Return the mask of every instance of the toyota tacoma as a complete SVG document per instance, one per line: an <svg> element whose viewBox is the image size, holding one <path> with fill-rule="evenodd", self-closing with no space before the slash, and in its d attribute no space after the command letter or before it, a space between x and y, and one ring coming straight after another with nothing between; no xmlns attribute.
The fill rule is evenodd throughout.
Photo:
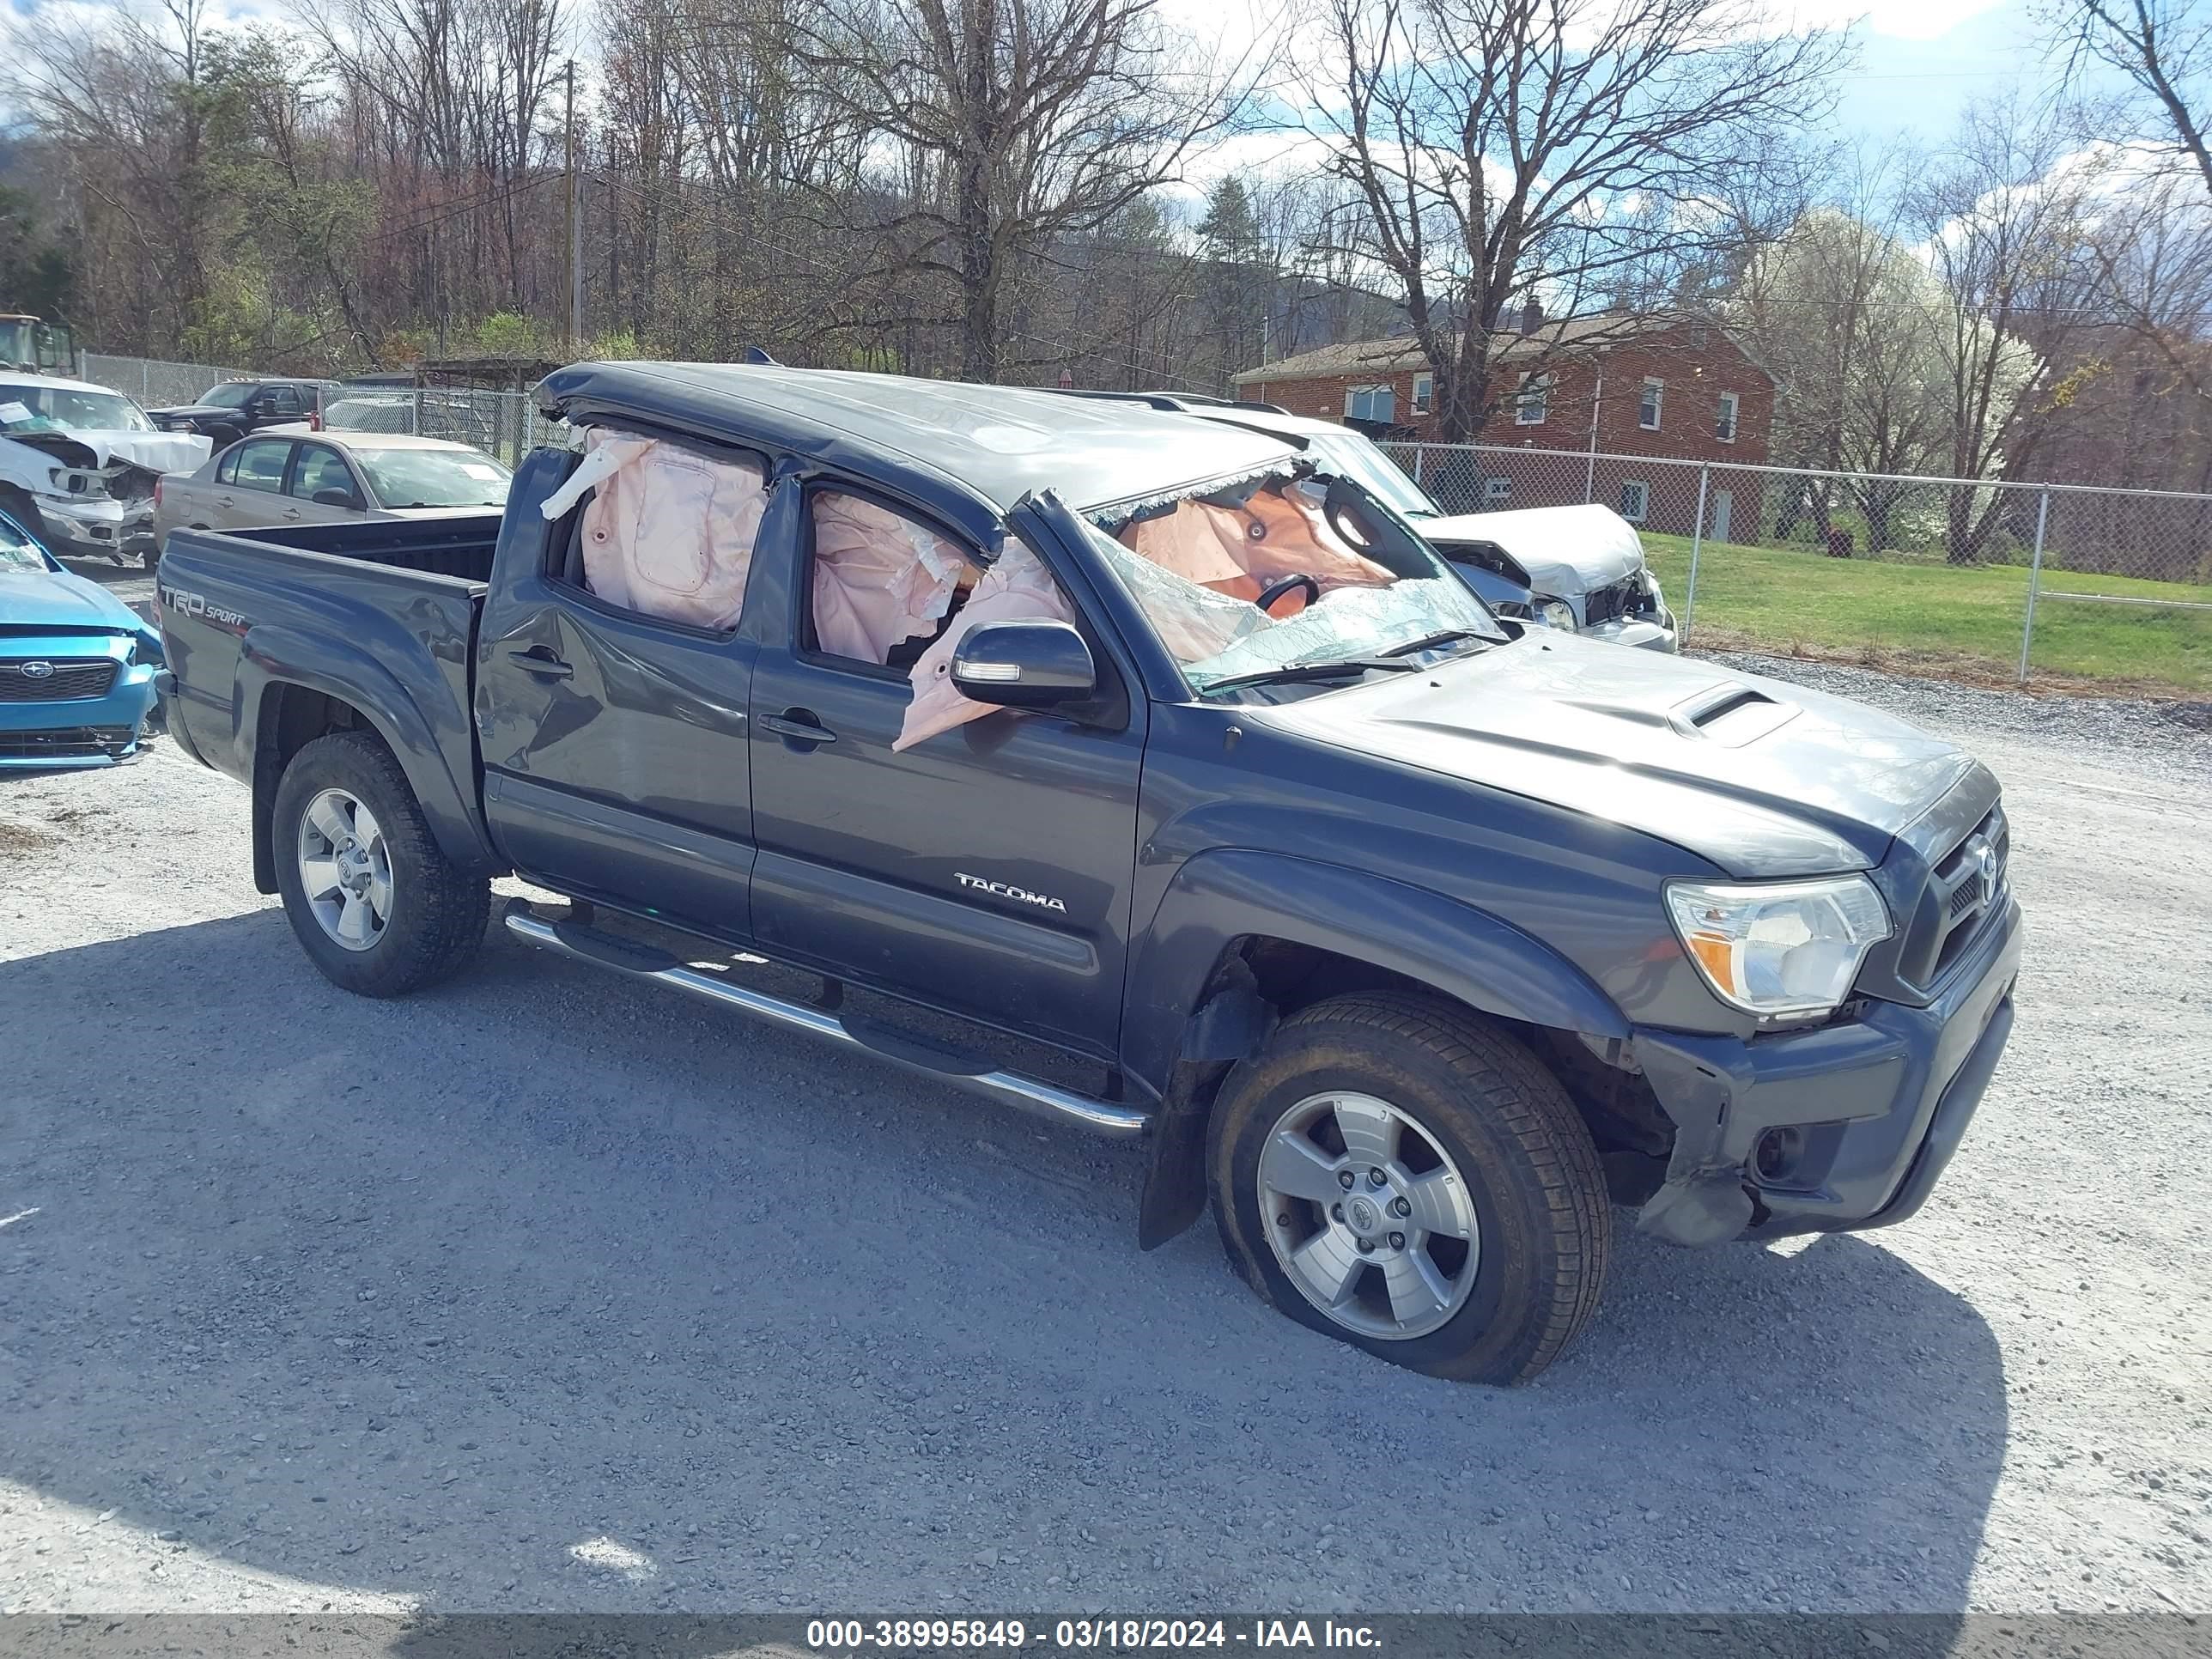
<svg viewBox="0 0 2212 1659"><path fill-rule="evenodd" d="M1610 647L1496 617L1403 515L1289 436L1106 400L777 366L630 363L562 368L538 393L569 438L524 459L503 514L171 536L159 583L170 731L185 751L252 787L252 867L318 969L349 992L393 997L453 973L486 943L495 878L511 872L561 900L507 902L505 936L879 1057L1048 1117L1146 1144L1137 1243L1153 1248L1212 1210L1232 1262L1262 1297L1310 1328L1431 1375L1503 1384L1530 1377L1558 1356L1597 1308L1617 1213L1679 1245L1887 1225L1923 1205L1987 1088L2012 1024L2021 931L1997 781L1966 753L1882 713L1715 664Z"/></svg>

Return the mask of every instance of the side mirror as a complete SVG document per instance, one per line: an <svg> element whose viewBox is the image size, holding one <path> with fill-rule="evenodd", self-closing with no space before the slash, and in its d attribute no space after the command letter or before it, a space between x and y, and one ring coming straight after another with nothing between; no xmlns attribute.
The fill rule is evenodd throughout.
<svg viewBox="0 0 2212 1659"><path fill-rule="evenodd" d="M364 506L361 497L353 491L334 488L318 490L311 498L315 504L333 507L358 511Z"/></svg>
<svg viewBox="0 0 2212 1659"><path fill-rule="evenodd" d="M961 639L951 668L954 688L971 701L1006 708L1033 708L1089 699L1097 692L1097 670L1088 646L1077 629L1065 622L1038 620L982 623L970 629Z"/></svg>

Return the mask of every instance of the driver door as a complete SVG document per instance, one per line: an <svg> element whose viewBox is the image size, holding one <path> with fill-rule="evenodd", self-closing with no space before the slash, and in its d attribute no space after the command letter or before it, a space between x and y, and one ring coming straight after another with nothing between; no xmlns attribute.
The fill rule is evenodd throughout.
<svg viewBox="0 0 2212 1659"><path fill-rule="evenodd" d="M1113 727L1079 723L1050 713L995 712L902 749L896 748L914 692L910 664L928 636L908 637L884 662L825 648L816 614L824 592L814 577L813 508L822 497L855 488L827 481L814 486L798 522L797 582L753 672L751 763L757 857L751 889L754 933L769 953L964 1017L1110 1056L1118 1037L1146 709L1139 697ZM917 529L951 542L950 530L912 518ZM1109 655L1093 641L1101 675L1117 673Z"/></svg>

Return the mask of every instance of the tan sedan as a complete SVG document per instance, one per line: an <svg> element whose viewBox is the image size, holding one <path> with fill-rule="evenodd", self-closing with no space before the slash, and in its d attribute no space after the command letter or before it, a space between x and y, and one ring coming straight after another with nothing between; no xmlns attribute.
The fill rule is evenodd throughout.
<svg viewBox="0 0 2212 1659"><path fill-rule="evenodd" d="M264 430L234 443L190 474L163 477L157 489L154 529L159 539L177 527L230 531L306 524L434 517L504 506L510 478L509 469L481 450L458 442L396 434Z"/></svg>

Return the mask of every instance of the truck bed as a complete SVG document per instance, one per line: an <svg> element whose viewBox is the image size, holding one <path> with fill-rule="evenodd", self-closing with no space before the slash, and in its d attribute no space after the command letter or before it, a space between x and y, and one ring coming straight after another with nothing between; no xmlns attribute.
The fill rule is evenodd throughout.
<svg viewBox="0 0 2212 1659"><path fill-rule="evenodd" d="M485 842L477 790L470 690L477 631L502 520L496 512L434 520L296 526L231 533L181 529L170 532L159 568L159 618L174 690L168 710L173 734L188 753L246 783L256 781L257 735L310 735L334 719L318 701L325 695L354 711L342 723L366 723L381 734L405 769L434 834L453 856L482 855ZM283 699L278 718L264 719L264 698ZM257 877L266 878L265 850L257 842Z"/></svg>
<svg viewBox="0 0 2212 1659"><path fill-rule="evenodd" d="M491 512L428 520L300 525L237 532L221 539L280 548L481 584L489 581L502 514ZM182 532L197 542L214 538L216 532Z"/></svg>

